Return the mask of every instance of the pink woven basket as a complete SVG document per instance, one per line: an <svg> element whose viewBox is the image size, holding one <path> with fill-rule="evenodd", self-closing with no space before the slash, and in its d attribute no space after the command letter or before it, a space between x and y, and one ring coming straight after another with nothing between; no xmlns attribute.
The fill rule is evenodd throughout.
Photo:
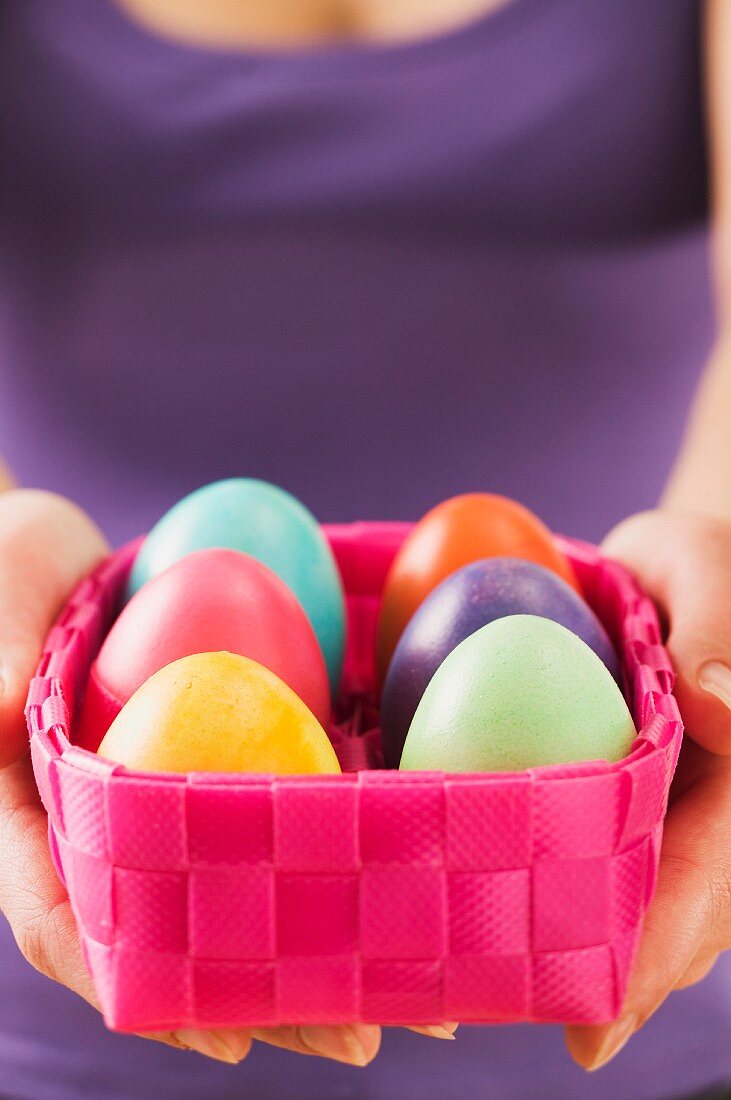
<svg viewBox="0 0 731 1100"><path fill-rule="evenodd" d="M34 770L49 822L51 847L78 922L86 959L109 1027L120 1031L316 1022L558 1021L597 1022L614 1018L620 1009L647 905L653 893L668 792L683 733L672 692L673 676L652 606L625 571L586 545L564 542L587 598L601 616L623 656L627 690L640 734L629 758L613 765L599 762L506 775L388 772L380 767L376 713L367 698L373 687L375 622L386 571L408 527L401 524L358 524L327 529L348 591L349 641L340 723L331 732L346 774L321 778L193 774L178 776L133 773L72 745L73 713L90 664L113 617L136 546L124 547L79 587L50 634L26 704Z"/></svg>

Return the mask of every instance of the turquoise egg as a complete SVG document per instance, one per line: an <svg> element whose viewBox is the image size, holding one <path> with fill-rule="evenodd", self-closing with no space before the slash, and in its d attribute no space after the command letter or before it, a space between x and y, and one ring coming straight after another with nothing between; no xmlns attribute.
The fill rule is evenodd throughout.
<svg viewBox="0 0 731 1100"><path fill-rule="evenodd" d="M514 615L495 620L476 631L455 647L435 672L420 701L406 737L400 767L405 770L440 770L450 772L507 772L542 766L595 760L618 761L629 753L637 733L621 690L602 661L586 643L563 625L536 615Z"/></svg>
<svg viewBox="0 0 731 1100"><path fill-rule="evenodd" d="M141 546L130 575L127 594L128 599L148 581L188 554L206 548L229 548L244 552L263 563L285 582L300 602L309 618L325 658L332 694L336 694L341 676L345 643L345 602L339 571L329 544L314 516L293 496L280 488L260 480L241 478L224 480L204 486L181 500L158 521Z"/></svg>

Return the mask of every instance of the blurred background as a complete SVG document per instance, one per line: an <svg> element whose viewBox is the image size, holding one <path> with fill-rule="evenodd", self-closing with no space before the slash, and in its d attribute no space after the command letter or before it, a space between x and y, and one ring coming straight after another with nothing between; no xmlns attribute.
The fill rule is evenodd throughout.
<svg viewBox="0 0 731 1100"><path fill-rule="evenodd" d="M418 518L441 499L472 490L502 493L529 505L554 531L598 541L623 517L656 504L677 454L692 397L716 335L710 268L702 6L695 0L403 0L398 4L329 0L0 0L0 451L19 484L49 488L80 503L115 546L147 530L174 501L206 482L229 476L261 477L293 492L323 521ZM108 1034L91 1007L28 968L3 923L0 939L0 1093L9 1100L176 1098L503 1098L670 1100L730 1081L731 973L723 960L703 983L672 997L617 1061L593 1078L570 1062L558 1027L460 1028L452 1044L386 1028L381 1055L365 1071L258 1045L237 1070L149 1042Z"/></svg>

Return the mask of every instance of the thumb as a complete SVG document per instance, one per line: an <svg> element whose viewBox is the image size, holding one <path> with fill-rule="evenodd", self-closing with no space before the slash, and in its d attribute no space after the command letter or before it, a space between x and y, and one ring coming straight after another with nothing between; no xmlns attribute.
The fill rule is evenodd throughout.
<svg viewBox="0 0 731 1100"><path fill-rule="evenodd" d="M104 538L89 518L76 506L61 497L37 490L13 490L0 496L0 768L7 766L27 751L27 736L23 712L29 682L34 673L46 633L71 590L108 552Z"/></svg>
<svg viewBox="0 0 731 1100"><path fill-rule="evenodd" d="M677 675L675 693L684 722L695 741L711 752L726 755L731 754L731 523L705 517L657 511L639 514L623 522L610 533L602 547L605 552L628 567L659 606L668 626L667 646Z"/></svg>

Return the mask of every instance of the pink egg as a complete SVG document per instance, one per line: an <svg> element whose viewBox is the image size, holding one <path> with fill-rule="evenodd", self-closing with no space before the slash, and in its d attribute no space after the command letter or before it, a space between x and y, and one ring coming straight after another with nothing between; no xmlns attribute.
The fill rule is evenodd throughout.
<svg viewBox="0 0 731 1100"><path fill-rule="evenodd" d="M328 676L322 652L309 620L297 598L279 577L251 556L231 549L207 549L188 554L142 587L128 603L111 628L90 671L76 739L78 744L95 751L112 721L132 695L155 672L174 661L197 653L225 650L252 659L275 673L300 697L323 726L328 722L330 707Z"/></svg>

